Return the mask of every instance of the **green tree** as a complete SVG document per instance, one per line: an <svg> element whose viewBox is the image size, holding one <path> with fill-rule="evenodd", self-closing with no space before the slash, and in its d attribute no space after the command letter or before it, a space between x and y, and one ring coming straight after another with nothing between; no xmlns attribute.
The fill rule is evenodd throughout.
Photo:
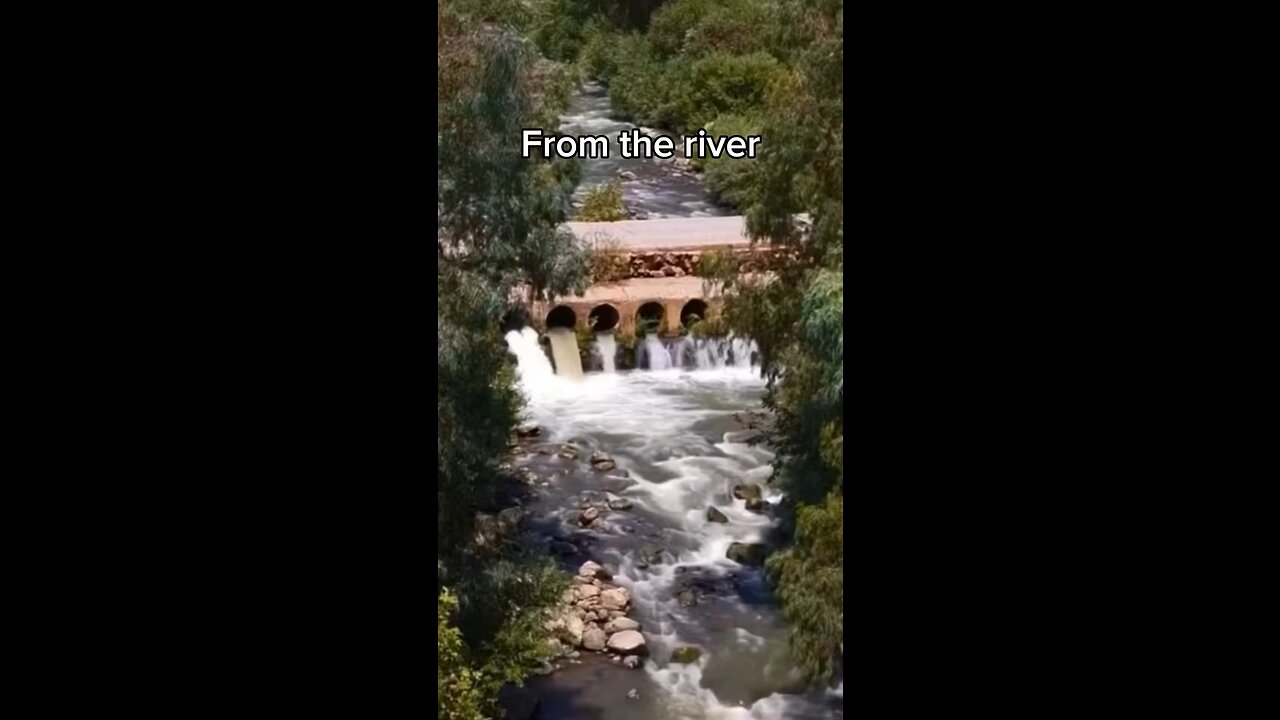
<svg viewBox="0 0 1280 720"><path fill-rule="evenodd" d="M746 217L751 236L789 254L770 277L727 278L726 320L735 330L757 339L770 385L765 401L777 414L773 438L778 450L776 477L788 494L793 544L768 562L784 611L793 626L791 644L796 663L815 681L827 681L841 670L843 655L843 5L839 0L786 0L780 3L776 47L786 69L772 84L761 133L765 138L754 166Z"/></svg>
<svg viewBox="0 0 1280 720"><path fill-rule="evenodd" d="M518 141L521 127L551 127L566 98L564 73L540 58L511 21L524 22L521 14L506 15L502 0L468 0L440 5L438 31L437 241L438 245L437 526L441 716L468 720L496 711L493 701L502 682L520 682L546 648L540 613L556 600L567 579L544 557L523 546L516 535L488 532L483 511L495 511L501 458L521 404L499 329L500 319L514 304L584 289L588 254L562 225L567 213L575 168L544 159L520 158Z"/></svg>

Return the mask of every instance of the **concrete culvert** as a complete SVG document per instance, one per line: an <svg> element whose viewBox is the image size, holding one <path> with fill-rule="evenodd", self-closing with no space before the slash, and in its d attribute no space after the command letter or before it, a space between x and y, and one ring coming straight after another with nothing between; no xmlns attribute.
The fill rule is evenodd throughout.
<svg viewBox="0 0 1280 720"><path fill-rule="evenodd" d="M588 323L594 331L605 331L615 329L619 321L619 313L612 305L602 304L592 309L589 314Z"/></svg>
<svg viewBox="0 0 1280 720"><path fill-rule="evenodd" d="M562 305L554 308L550 311L546 318L546 326L548 329L556 327L563 327L573 329L576 325L576 315L570 307Z"/></svg>
<svg viewBox="0 0 1280 720"><path fill-rule="evenodd" d="M681 311L681 324L688 329L693 323L706 319L707 315L708 307L706 302L700 299L692 299L685 304Z"/></svg>
<svg viewBox="0 0 1280 720"><path fill-rule="evenodd" d="M659 332L662 328L662 323L664 315L664 308L660 303L654 302L649 302L640 306L636 315L636 323L638 328L643 328L646 333L650 332L654 333Z"/></svg>

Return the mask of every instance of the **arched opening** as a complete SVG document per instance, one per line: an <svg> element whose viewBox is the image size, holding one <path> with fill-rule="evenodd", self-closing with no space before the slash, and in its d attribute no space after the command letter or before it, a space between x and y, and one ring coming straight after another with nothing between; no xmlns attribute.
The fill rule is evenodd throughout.
<svg viewBox="0 0 1280 720"><path fill-rule="evenodd" d="M649 302L640 306L636 315L636 321L637 335L644 334L657 334L662 328L662 323L664 316L664 307L658 302Z"/></svg>
<svg viewBox="0 0 1280 720"><path fill-rule="evenodd" d="M682 326L689 329L695 323L707 318L708 306L706 302L700 299L692 299L686 303L682 309L680 318Z"/></svg>
<svg viewBox="0 0 1280 720"><path fill-rule="evenodd" d="M556 307L549 312L546 318L546 328L562 327L572 329L576 326L576 315L570 307L562 305Z"/></svg>
<svg viewBox="0 0 1280 720"><path fill-rule="evenodd" d="M588 325L596 332L612 330L617 327L619 319L619 313L612 305L602 304L592 309L589 314Z"/></svg>

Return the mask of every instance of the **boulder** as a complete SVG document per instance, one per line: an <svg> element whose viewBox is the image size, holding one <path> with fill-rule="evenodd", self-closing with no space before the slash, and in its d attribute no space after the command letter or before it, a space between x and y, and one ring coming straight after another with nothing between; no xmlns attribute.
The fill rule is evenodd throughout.
<svg viewBox="0 0 1280 720"><path fill-rule="evenodd" d="M701 650L695 647L685 646L676 649L672 654L671 659L671 663L687 664L696 662L699 658L701 654Z"/></svg>
<svg viewBox="0 0 1280 720"><path fill-rule="evenodd" d="M662 564L665 560L666 551L658 545L647 543L641 546L639 550L640 560L647 564L653 565Z"/></svg>
<svg viewBox="0 0 1280 720"><path fill-rule="evenodd" d="M611 634L618 632L629 630L633 630L637 631L641 629L641 625L636 621L626 617L617 617L607 623L604 627L605 632Z"/></svg>
<svg viewBox="0 0 1280 720"><path fill-rule="evenodd" d="M604 453L596 452L591 456L590 463L594 470L602 472L613 470L616 468L616 463L611 457Z"/></svg>
<svg viewBox="0 0 1280 720"><path fill-rule="evenodd" d="M500 531L496 517L490 513L476 513L475 520L476 535L475 542L480 545L492 544L497 541Z"/></svg>
<svg viewBox="0 0 1280 720"><path fill-rule="evenodd" d="M583 644L585 625L582 620L572 613L566 613L564 620L564 628L565 632L564 639L574 647L578 647Z"/></svg>
<svg viewBox="0 0 1280 720"><path fill-rule="evenodd" d="M583 526L591 525L592 523L600 518L600 509L596 507L589 507L580 514L579 519L579 523Z"/></svg>
<svg viewBox="0 0 1280 720"><path fill-rule="evenodd" d="M633 502L627 498L619 498L608 501L608 506L610 509L619 511L630 510L633 506Z"/></svg>
<svg viewBox="0 0 1280 720"><path fill-rule="evenodd" d="M584 600L599 596L601 593L600 589L593 585L587 584L585 585L579 585L577 591L579 599Z"/></svg>
<svg viewBox="0 0 1280 720"><path fill-rule="evenodd" d="M762 496L762 488L757 484L739 484L734 487L733 492L735 498L744 500L753 498L760 499Z"/></svg>
<svg viewBox="0 0 1280 720"><path fill-rule="evenodd" d="M745 500L745 508L746 510L758 513L765 513L769 504L760 498L749 498Z"/></svg>
<svg viewBox="0 0 1280 720"><path fill-rule="evenodd" d="M605 631L593 624L584 631L582 645L586 649L596 651L603 650L606 646L607 637Z"/></svg>
<svg viewBox="0 0 1280 720"><path fill-rule="evenodd" d="M519 525L523 518L523 510L519 507L511 507L498 512L497 521L500 530L507 532L516 529Z"/></svg>
<svg viewBox="0 0 1280 720"><path fill-rule="evenodd" d="M768 546L760 543L732 543L727 551L726 557L744 565L755 566L762 566L768 555Z"/></svg>
<svg viewBox="0 0 1280 720"><path fill-rule="evenodd" d="M542 429L537 423L527 422L517 426L516 431L517 436L523 438L536 437L541 435Z"/></svg>
<svg viewBox="0 0 1280 720"><path fill-rule="evenodd" d="M580 452L578 448L572 445L566 444L559 446L558 455L562 458L570 460L574 460L578 459Z"/></svg>
<svg viewBox="0 0 1280 720"><path fill-rule="evenodd" d="M606 646L610 651L623 655L640 655L647 654L647 647L643 636L640 632L632 630L617 632L609 637Z"/></svg>
<svg viewBox="0 0 1280 720"><path fill-rule="evenodd" d="M691 607L697 604L697 596L694 590L686 588L679 592L677 596L680 603L683 607Z"/></svg>
<svg viewBox="0 0 1280 720"><path fill-rule="evenodd" d="M728 518L723 513L713 506L707 508L706 516L707 522L728 523Z"/></svg>
<svg viewBox="0 0 1280 720"><path fill-rule="evenodd" d="M643 663L640 657L635 655L627 656L623 661L624 666L630 669L639 669Z"/></svg>
<svg viewBox="0 0 1280 720"><path fill-rule="evenodd" d="M578 572L579 576L597 579L607 581L612 579L611 573L600 565L592 561L587 561L579 568Z"/></svg>
<svg viewBox="0 0 1280 720"><path fill-rule="evenodd" d="M626 608L630 600L629 594L625 588L614 588L600 593L600 600L601 604L605 609L612 610L621 610Z"/></svg>

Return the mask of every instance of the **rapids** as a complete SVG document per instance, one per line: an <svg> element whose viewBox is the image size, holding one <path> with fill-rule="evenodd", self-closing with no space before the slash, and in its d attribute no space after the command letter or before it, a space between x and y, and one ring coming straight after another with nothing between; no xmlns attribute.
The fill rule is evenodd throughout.
<svg viewBox="0 0 1280 720"><path fill-rule="evenodd" d="M749 361L753 348L746 340L720 348L691 341L679 343L678 355L709 369L671 369L594 373L572 380L552 374L535 332L509 332L509 349L518 357L520 385L528 400L527 419L542 425L545 443L573 443L583 451L577 461L531 451L517 461L543 479L527 506L528 526L546 540L572 541L581 551L564 559L563 566L572 572L587 558L604 565L633 596L633 618L640 622L650 652L642 670L628 670L591 651L532 685L543 703L536 717L569 720L813 719L843 717L842 684L834 690L786 694L798 688L786 650L786 626L759 568L747 567L725 558L730 542L768 542L777 524L771 513L750 513L732 493L736 483L767 483L773 455L766 447L749 443L755 433L735 417L758 407L765 383ZM632 500L630 510L608 512L600 529L582 529L575 521L583 499ZM687 645L701 649L702 657L688 666L669 662L674 648ZM593 452L608 453L619 469L604 473L593 471L587 460ZM730 522L707 522L707 508L714 505ZM663 347L664 369L677 364ZM765 498L775 503L780 497L766 485ZM664 556L650 563L658 547ZM638 699L626 696L634 688Z"/></svg>

